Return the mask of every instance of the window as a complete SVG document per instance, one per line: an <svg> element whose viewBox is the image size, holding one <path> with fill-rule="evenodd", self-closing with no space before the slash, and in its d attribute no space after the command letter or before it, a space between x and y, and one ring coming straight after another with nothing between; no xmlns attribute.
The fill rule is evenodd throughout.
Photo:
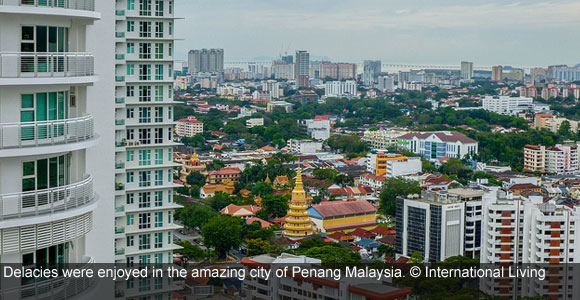
<svg viewBox="0 0 580 300"><path fill-rule="evenodd" d="M151 100L151 86L139 86L139 102L150 102Z"/></svg>
<svg viewBox="0 0 580 300"><path fill-rule="evenodd" d="M169 14L173 14L173 0L169 0L168 3L168 10Z"/></svg>
<svg viewBox="0 0 580 300"><path fill-rule="evenodd" d="M172 223L171 218L171 214L172 216L171 211L168 211L168 224L171 224Z"/></svg>
<svg viewBox="0 0 580 300"><path fill-rule="evenodd" d="M172 203L172 193L168 193L168 198L167 196L168 202L168 203Z"/></svg>
<svg viewBox="0 0 580 300"><path fill-rule="evenodd" d="M163 69L164 69L162 64L156 64L155 67L155 80L163 80Z"/></svg>
<svg viewBox="0 0 580 300"><path fill-rule="evenodd" d="M150 193L148 192L143 192L139 193L139 208L146 208L151 207L150 197Z"/></svg>
<svg viewBox="0 0 580 300"><path fill-rule="evenodd" d="M134 75L135 69L135 65L133 64L127 64L127 75L130 76Z"/></svg>
<svg viewBox="0 0 580 300"><path fill-rule="evenodd" d="M134 215L132 214L128 214L127 217L127 226L133 225L134 223Z"/></svg>
<svg viewBox="0 0 580 300"><path fill-rule="evenodd" d="M156 16L163 16L164 14L164 4L163 0L156 0L155 4L156 12Z"/></svg>
<svg viewBox="0 0 580 300"><path fill-rule="evenodd" d="M135 8L135 0L127 0L127 10L134 10Z"/></svg>
<svg viewBox="0 0 580 300"><path fill-rule="evenodd" d="M163 170L156 170L155 173L155 184L156 186L163 185Z"/></svg>
<svg viewBox="0 0 580 300"><path fill-rule="evenodd" d="M139 185L140 187L144 187L151 186L151 171L139 171Z"/></svg>
<svg viewBox="0 0 580 300"><path fill-rule="evenodd" d="M127 179L127 183L131 183L134 182L134 172L131 171L126 173L128 174L126 175Z"/></svg>
<svg viewBox="0 0 580 300"><path fill-rule="evenodd" d="M168 154L168 161L169 161L171 162L173 158L172 155L172 150L170 147L168 150L167 148Z"/></svg>
<svg viewBox="0 0 580 300"><path fill-rule="evenodd" d="M132 43L127 43L127 54L133 54L135 50L135 43L131 42Z"/></svg>
<svg viewBox="0 0 580 300"><path fill-rule="evenodd" d="M38 25L40 26L22 26L21 31L21 52L40 52L44 53L49 52L69 52L69 29L65 27L45 26ZM64 61L53 61L53 63L49 65L46 57L39 57L37 60L36 68L34 62L25 60L21 62L21 68L22 72L45 72L56 71L63 72Z"/></svg>
<svg viewBox="0 0 580 300"><path fill-rule="evenodd" d="M149 107L140 107L139 110L139 123L151 123L151 108Z"/></svg>
<svg viewBox="0 0 580 300"><path fill-rule="evenodd" d="M144 37L149 38L151 37L151 22L143 21L141 21L140 24L140 37Z"/></svg>
<svg viewBox="0 0 580 300"><path fill-rule="evenodd" d="M128 86L126 87L127 91L126 96L129 97L134 97L134 86Z"/></svg>
<svg viewBox="0 0 580 300"><path fill-rule="evenodd" d="M133 204L134 202L134 194L132 193L128 193L126 197L126 203L129 204Z"/></svg>
<svg viewBox="0 0 580 300"><path fill-rule="evenodd" d="M67 119L69 111L69 91L61 91L59 92L42 93L32 94L25 94L21 95L21 103L20 122L47 121L51 121ZM64 125L58 125L53 128L48 128L47 125L41 125L36 128L30 126L22 128L21 135L22 140L42 139L55 137L64 135Z"/></svg>
<svg viewBox="0 0 580 300"><path fill-rule="evenodd" d="M132 236L127 236L126 245L128 247L134 246L134 236L130 235Z"/></svg>
<svg viewBox="0 0 580 300"><path fill-rule="evenodd" d="M139 165L142 166L147 165L151 165L151 150L139 150Z"/></svg>
<svg viewBox="0 0 580 300"><path fill-rule="evenodd" d="M69 166L68 155L61 156L25 162L22 163L23 176L22 177L22 191L24 192L36 190L41 190L63 186L69 184ZM28 207L39 205L48 204L49 199L45 199L43 200L39 198L36 204L34 200L30 201L23 201L21 206Z"/></svg>
<svg viewBox="0 0 580 300"><path fill-rule="evenodd" d="M134 108L127 108L126 114L126 118L129 119L133 119L134 117Z"/></svg>
<svg viewBox="0 0 580 300"><path fill-rule="evenodd" d="M163 38L163 33L164 29L163 27L164 23L162 22L155 22L155 37L158 38Z"/></svg>
<svg viewBox="0 0 580 300"><path fill-rule="evenodd" d="M170 107L172 106L168 107L168 119L171 120L172 120L172 107Z"/></svg>
<svg viewBox="0 0 580 300"><path fill-rule="evenodd" d="M157 248L161 248L163 243L163 233L155 233L155 243L154 247Z"/></svg>
<svg viewBox="0 0 580 300"><path fill-rule="evenodd" d="M145 64L141 64L143 65L139 65L139 70L140 80L151 80L151 65Z"/></svg>
<svg viewBox="0 0 580 300"><path fill-rule="evenodd" d="M151 228L150 219L151 216L150 213L140 213L139 216L139 229L144 229Z"/></svg>
<svg viewBox="0 0 580 300"><path fill-rule="evenodd" d="M133 21L127 21L127 32L134 32L135 30L135 22Z"/></svg>
<svg viewBox="0 0 580 300"><path fill-rule="evenodd" d="M162 227L163 225L163 212L155 212L155 227Z"/></svg>
<svg viewBox="0 0 580 300"><path fill-rule="evenodd" d="M139 280L139 292L149 291L150 289L150 279L146 277L141 277ZM147 257L143 257L143 259L142 260L140 255L140 263L144 264L149 263L150 258L148 254ZM139 299L144 300L148 299L148 297L142 297Z"/></svg>
<svg viewBox="0 0 580 300"><path fill-rule="evenodd" d="M173 97L172 85L169 85L168 88L168 98L172 99Z"/></svg>
<svg viewBox="0 0 580 300"><path fill-rule="evenodd" d="M147 277L143 277L142 279L141 277L141 283L139 289L141 291L149 290L148 289L148 284L149 280ZM146 264L150 263L150 255L143 255L139 256L139 264ZM143 282L144 280L145 282L145 283Z"/></svg>
<svg viewBox="0 0 580 300"><path fill-rule="evenodd" d="M158 144L162 144L163 142L163 128L155 128L155 143Z"/></svg>
<svg viewBox="0 0 580 300"><path fill-rule="evenodd" d="M131 141L134 140L134 129L127 129L127 135L126 133L127 139L127 140Z"/></svg>
<svg viewBox="0 0 580 300"><path fill-rule="evenodd" d="M163 86L155 86L155 101L163 101Z"/></svg>
<svg viewBox="0 0 580 300"><path fill-rule="evenodd" d="M155 279L155 289L162 289L163 287L163 279L162 277L158 277L156 278ZM159 254L155 254L155 263L159 263L157 264L163 263L163 254L161 253L157 253ZM155 296L159 298L157 299L162 299L163 297L163 295L157 295Z"/></svg>
<svg viewBox="0 0 580 300"><path fill-rule="evenodd" d="M171 22L168 23L169 27L168 25L169 29L169 35L172 36L173 34L173 23Z"/></svg>
<svg viewBox="0 0 580 300"><path fill-rule="evenodd" d="M134 283L135 279L132 277L127 280L127 289L131 289L134 288ZM134 257L127 257L127 265L129 266L133 266L134 262Z"/></svg>
<svg viewBox="0 0 580 300"><path fill-rule="evenodd" d="M162 206L163 198L163 191L155 191L155 206L158 207Z"/></svg>
<svg viewBox="0 0 580 300"><path fill-rule="evenodd" d="M151 144L151 129L149 128L142 128L140 129L139 130L139 139L141 144Z"/></svg>
<svg viewBox="0 0 580 300"><path fill-rule="evenodd" d="M163 122L163 107L155 107L155 121L156 123L160 123Z"/></svg>
<svg viewBox="0 0 580 300"><path fill-rule="evenodd" d="M139 58L142 59L151 59L151 43L140 43L139 46Z"/></svg>
<svg viewBox="0 0 580 300"><path fill-rule="evenodd" d="M150 235L148 234L142 234L140 235L139 236L139 250L143 250L150 249Z"/></svg>
<svg viewBox="0 0 580 300"><path fill-rule="evenodd" d="M155 163L156 165L160 165L163 164L163 149L155 149Z"/></svg>
<svg viewBox="0 0 580 300"><path fill-rule="evenodd" d="M155 58L158 59L163 59L164 53L164 47L163 43L156 43L155 46Z"/></svg>
<svg viewBox="0 0 580 300"><path fill-rule="evenodd" d="M140 5L140 15L143 16L151 16L151 12L152 6L151 0L141 0Z"/></svg>
<svg viewBox="0 0 580 300"><path fill-rule="evenodd" d="M172 243L171 236L171 232L167 232L167 243L170 244Z"/></svg>
<svg viewBox="0 0 580 300"><path fill-rule="evenodd" d="M170 42L168 45L168 53L169 57L172 57L173 56L172 52L173 54L173 44Z"/></svg>

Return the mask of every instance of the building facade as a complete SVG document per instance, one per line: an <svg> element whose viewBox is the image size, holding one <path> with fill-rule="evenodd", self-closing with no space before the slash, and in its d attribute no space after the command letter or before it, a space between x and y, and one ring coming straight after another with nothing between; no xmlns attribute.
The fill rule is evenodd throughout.
<svg viewBox="0 0 580 300"><path fill-rule="evenodd" d="M440 131L438 132L426 132L410 133L403 135L398 138L400 147L416 154L419 154L430 160L438 160L442 158L457 158L461 159L470 155L474 155L478 153L478 142L459 132L453 131Z"/></svg>
<svg viewBox="0 0 580 300"><path fill-rule="evenodd" d="M294 74L296 82L299 87L306 87L310 86L309 81L310 59L310 55L307 51L301 50L296 52L296 60L294 66Z"/></svg>
<svg viewBox="0 0 580 300"><path fill-rule="evenodd" d="M576 172L578 169L578 152L576 144L566 145L557 144L557 145L549 147L538 145L526 145L524 148L524 163L523 170L533 172L539 172L547 174L568 174Z"/></svg>
<svg viewBox="0 0 580 300"><path fill-rule="evenodd" d="M368 142L372 149L386 149L390 147L396 147L398 144L398 137L399 137L407 133L406 131L392 130L380 129L375 130L366 130L362 138L363 141Z"/></svg>
<svg viewBox="0 0 580 300"><path fill-rule="evenodd" d="M173 119L173 78L175 9L173 0L146 1L117 0L116 39L116 117L115 126L116 136L115 217L115 258L117 262L125 262L130 265L136 263L172 263L174 250L178 248L173 242L172 230L181 228L173 223L174 209L181 207L173 202L173 189L178 186L173 183L173 147L179 145L173 141L173 132L175 123Z"/></svg>
<svg viewBox="0 0 580 300"><path fill-rule="evenodd" d="M533 99L525 97L494 96L486 96L482 101L482 108L488 111L494 112L499 114L510 115L516 115L521 112L529 111L533 110Z"/></svg>
<svg viewBox="0 0 580 300"><path fill-rule="evenodd" d="M304 131L311 136L312 139L317 140L327 140L330 136L330 130L331 126L330 124L330 120L322 118L317 119L299 120L299 124Z"/></svg>
<svg viewBox="0 0 580 300"><path fill-rule="evenodd" d="M287 147L289 152L293 153L306 154L314 154L320 152L322 149L322 145L323 143L319 141L309 140L301 140L289 139L287 143Z"/></svg>
<svg viewBox="0 0 580 300"><path fill-rule="evenodd" d="M195 116L189 116L186 118L180 119L176 121L176 135L182 137L192 137L198 134L203 134L203 128L204 124L200 121L195 118Z"/></svg>
<svg viewBox="0 0 580 300"><path fill-rule="evenodd" d="M201 49L199 50L193 50L189 51L188 56L188 69L190 74L199 73L220 73L224 72L224 49Z"/></svg>
<svg viewBox="0 0 580 300"><path fill-rule="evenodd" d="M380 73L381 73L382 69L382 64L380 60L365 60L363 63L363 84L366 86L372 86Z"/></svg>
<svg viewBox="0 0 580 300"><path fill-rule="evenodd" d="M473 62L469 62L463 61L461 63L461 79L464 80L471 80L473 76Z"/></svg>
<svg viewBox="0 0 580 300"><path fill-rule="evenodd" d="M356 81L350 80L345 81L337 81L327 82L325 85L325 97L351 98L357 97L357 85Z"/></svg>
<svg viewBox="0 0 580 300"><path fill-rule="evenodd" d="M357 65L350 63L320 63L319 67L320 69L319 74L319 78L323 79L342 80L351 79L349 80L356 79L357 75Z"/></svg>
<svg viewBox="0 0 580 300"><path fill-rule="evenodd" d="M502 81L503 79L503 68L500 64L499 66L493 66L492 69L492 76L491 80L494 81Z"/></svg>

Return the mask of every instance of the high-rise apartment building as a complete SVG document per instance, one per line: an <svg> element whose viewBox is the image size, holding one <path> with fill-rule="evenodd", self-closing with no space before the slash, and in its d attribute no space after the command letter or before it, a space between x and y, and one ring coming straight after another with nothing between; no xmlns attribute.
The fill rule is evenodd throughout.
<svg viewBox="0 0 580 300"><path fill-rule="evenodd" d="M294 73L295 77L298 87L309 87L310 59L310 55L307 51L301 50L296 52L295 70Z"/></svg>
<svg viewBox="0 0 580 300"><path fill-rule="evenodd" d="M396 87L394 83L394 76L379 76L378 79L378 88L383 92L394 92L396 88Z"/></svg>
<svg viewBox="0 0 580 300"><path fill-rule="evenodd" d="M115 174L115 258L116 262L139 263L171 263L173 251L178 248L173 244L172 230L179 228L173 221L174 210L180 206L173 202L172 191L176 186L173 182L173 147L178 144L173 141L174 120L173 116L174 0L117 0L116 43L116 114L115 129L116 135Z"/></svg>
<svg viewBox="0 0 580 300"><path fill-rule="evenodd" d="M331 79L335 80L356 79L357 75L357 65L350 63L319 63L319 73L318 77L322 79Z"/></svg>
<svg viewBox="0 0 580 300"><path fill-rule="evenodd" d="M110 262L112 258L112 225L95 226L100 220L111 223L114 211L107 211L108 204L103 201L113 194L111 187L113 174L112 146L105 143L113 140L113 134L100 125L112 121L113 102L106 103L108 93L102 90L109 89L112 101L112 68L113 50L96 47L92 41L100 38L96 33L111 35L103 40L113 40L112 26L101 19L112 20L115 7L92 1L39 1L1 0L0 6L0 152L0 262L21 264L26 268L38 266L57 268L67 263L74 263L86 268L94 262ZM42 281L42 287L34 280L16 280L3 277L0 281L0 299L40 298L39 293L46 295L62 291L62 279L47 279ZM87 280L73 290L68 290L67 297L72 297L89 287ZM101 242L101 249L91 248L95 241Z"/></svg>
<svg viewBox="0 0 580 300"><path fill-rule="evenodd" d="M325 96L328 97L351 98L358 97L357 90L357 85L356 81L352 80L348 80L346 81L337 81L327 82L325 85Z"/></svg>
<svg viewBox="0 0 580 300"><path fill-rule="evenodd" d="M578 152L576 144L568 145L558 145L548 147L540 145L526 145L524 148L524 163L523 170L533 172L539 172L549 174L568 174L576 172L578 169Z"/></svg>
<svg viewBox="0 0 580 300"><path fill-rule="evenodd" d="M224 72L224 49L202 49L200 50L193 50L189 51L188 56L188 69L190 74L199 73L220 73Z"/></svg>
<svg viewBox="0 0 580 300"><path fill-rule="evenodd" d="M473 62L469 62L463 61L461 63L461 79L464 80L471 80L473 76Z"/></svg>
<svg viewBox="0 0 580 300"><path fill-rule="evenodd" d="M377 78L379 73L381 73L381 61L379 60L365 60L363 64L363 84L366 86L372 86L374 82Z"/></svg>
<svg viewBox="0 0 580 300"><path fill-rule="evenodd" d="M502 81L503 79L503 68L500 64L499 66L493 66L492 69L492 76L491 80L494 81Z"/></svg>

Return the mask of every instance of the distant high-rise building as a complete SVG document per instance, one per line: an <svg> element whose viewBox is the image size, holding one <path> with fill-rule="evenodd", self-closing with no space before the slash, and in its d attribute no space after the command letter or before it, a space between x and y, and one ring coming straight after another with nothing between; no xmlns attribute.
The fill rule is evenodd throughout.
<svg viewBox="0 0 580 300"><path fill-rule="evenodd" d="M191 74L196 73L203 72L216 73L220 73L224 71L224 49L202 49L200 50L193 50L189 51L188 56L188 69Z"/></svg>
<svg viewBox="0 0 580 300"><path fill-rule="evenodd" d="M296 81L299 87L309 87L309 78L310 60L310 56L308 52L303 50L299 50L301 51L296 51L295 76Z"/></svg>
<svg viewBox="0 0 580 300"><path fill-rule="evenodd" d="M364 62L363 73L363 84L366 86L371 86L377 78L379 73L381 72L381 61L379 60L365 60Z"/></svg>
<svg viewBox="0 0 580 300"><path fill-rule="evenodd" d="M461 79L464 80L471 80L473 76L473 62L468 62L462 61L461 64Z"/></svg>
<svg viewBox="0 0 580 300"><path fill-rule="evenodd" d="M394 77L392 76L379 76L378 79L378 88L383 92L394 92L395 90Z"/></svg>
<svg viewBox="0 0 580 300"><path fill-rule="evenodd" d="M281 61L282 61L287 64L292 64L294 61L294 57L291 55L284 55L286 56L282 56Z"/></svg>
<svg viewBox="0 0 580 300"><path fill-rule="evenodd" d="M500 66L493 66L492 69L492 81L499 81L503 80L503 68L500 64Z"/></svg>
<svg viewBox="0 0 580 300"><path fill-rule="evenodd" d="M328 78L336 80L352 79L356 79L357 72L357 68L356 64L350 63L321 63L319 66L319 78L324 79Z"/></svg>

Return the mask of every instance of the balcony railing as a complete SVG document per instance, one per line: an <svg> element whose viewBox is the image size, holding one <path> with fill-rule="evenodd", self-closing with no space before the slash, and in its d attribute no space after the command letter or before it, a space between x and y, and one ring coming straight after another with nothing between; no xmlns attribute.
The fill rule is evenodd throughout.
<svg viewBox="0 0 580 300"><path fill-rule="evenodd" d="M88 176L83 180L73 184L47 189L15 193L5 194L0 195L0 220L25 217L28 216L38 216L78 208L94 200L93 181L92 177Z"/></svg>
<svg viewBox="0 0 580 300"><path fill-rule="evenodd" d="M94 118L90 115L77 118L69 119L32 122L6 123L0 123L0 149L10 149L74 143L84 141L94 137Z"/></svg>
<svg viewBox="0 0 580 300"><path fill-rule="evenodd" d="M0 78L42 78L65 77L73 77L90 76L94 75L94 56L90 53L76 53L72 52L54 53L16 52L0 52Z"/></svg>
<svg viewBox="0 0 580 300"><path fill-rule="evenodd" d="M71 9L76 10L95 11L95 0L0 0L0 5L27 6L25 7L32 6L39 7L56 8Z"/></svg>
<svg viewBox="0 0 580 300"><path fill-rule="evenodd" d="M51 278L34 283L20 286L8 287L0 289L0 299L44 299L48 300L65 299L71 299L80 294L88 290L95 283L95 279L87 276L81 276L77 278L73 277L66 278L64 277ZM94 259L90 257L84 257L83 262L76 264L75 263L64 265L65 268L84 270L92 269L94 264Z"/></svg>

